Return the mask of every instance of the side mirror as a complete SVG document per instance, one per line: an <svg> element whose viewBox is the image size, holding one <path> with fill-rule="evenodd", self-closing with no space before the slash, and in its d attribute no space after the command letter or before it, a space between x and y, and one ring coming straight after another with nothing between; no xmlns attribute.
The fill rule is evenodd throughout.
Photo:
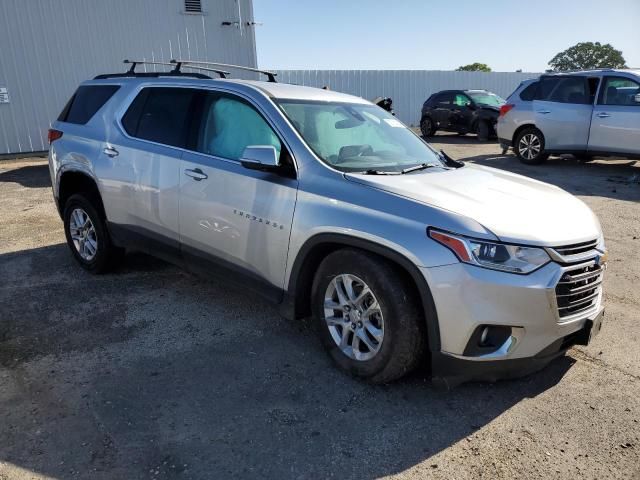
<svg viewBox="0 0 640 480"><path fill-rule="evenodd" d="M246 168L257 170L272 170L279 167L279 162L278 153L275 147L271 145L252 145L245 148L240 159L241 164Z"/></svg>
<svg viewBox="0 0 640 480"><path fill-rule="evenodd" d="M466 102L466 107L470 110L474 110L476 109L476 105L471 102Z"/></svg>

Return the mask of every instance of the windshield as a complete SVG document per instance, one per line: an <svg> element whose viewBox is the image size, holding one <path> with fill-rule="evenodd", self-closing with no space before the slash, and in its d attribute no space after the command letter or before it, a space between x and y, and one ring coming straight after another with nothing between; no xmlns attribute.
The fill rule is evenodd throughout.
<svg viewBox="0 0 640 480"><path fill-rule="evenodd" d="M468 91L467 94L472 98L475 103L485 105L499 107L506 103L504 99L497 95L493 93L489 92L474 92Z"/></svg>
<svg viewBox="0 0 640 480"><path fill-rule="evenodd" d="M277 102L311 149L325 162L334 168L347 172L366 172L372 170L383 172L399 172L413 166L428 164L443 166L438 154L416 135L393 116L377 106L368 104L334 103L280 99Z"/></svg>

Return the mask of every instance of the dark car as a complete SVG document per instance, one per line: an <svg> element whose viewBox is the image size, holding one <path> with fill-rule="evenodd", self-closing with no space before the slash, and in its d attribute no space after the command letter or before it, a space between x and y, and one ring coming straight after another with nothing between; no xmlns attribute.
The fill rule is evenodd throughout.
<svg viewBox="0 0 640 480"><path fill-rule="evenodd" d="M490 137L496 135L496 124L501 106L505 104L505 100L493 93L485 90L446 90L431 95L423 105L420 125L423 136L428 137L434 135L437 130L449 131L461 134L476 133L479 140L486 140Z"/></svg>

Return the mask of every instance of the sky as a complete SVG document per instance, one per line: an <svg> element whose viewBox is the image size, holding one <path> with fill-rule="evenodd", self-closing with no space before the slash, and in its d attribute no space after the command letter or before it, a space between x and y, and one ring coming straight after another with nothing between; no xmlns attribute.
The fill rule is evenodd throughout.
<svg viewBox="0 0 640 480"><path fill-rule="evenodd" d="M548 61L557 53L579 42L589 41L607 43L622 51L629 67L640 67L640 0L483 0L261 0L253 0L255 21L264 23L255 27L258 59L260 68L283 69L407 69L450 70L474 62L486 63L495 71L511 71L540 72L548 68Z"/></svg>

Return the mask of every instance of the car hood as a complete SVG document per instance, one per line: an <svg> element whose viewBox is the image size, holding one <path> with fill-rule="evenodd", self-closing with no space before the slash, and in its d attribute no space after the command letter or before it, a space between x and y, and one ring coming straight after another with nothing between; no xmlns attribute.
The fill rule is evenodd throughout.
<svg viewBox="0 0 640 480"><path fill-rule="evenodd" d="M470 218L481 224L503 241L544 246L558 246L596 239L601 234L598 219L582 201L558 187L522 176L493 168L467 164L462 168L447 170L436 168L403 175L369 175L349 173L345 174L347 180L382 190Z"/></svg>

